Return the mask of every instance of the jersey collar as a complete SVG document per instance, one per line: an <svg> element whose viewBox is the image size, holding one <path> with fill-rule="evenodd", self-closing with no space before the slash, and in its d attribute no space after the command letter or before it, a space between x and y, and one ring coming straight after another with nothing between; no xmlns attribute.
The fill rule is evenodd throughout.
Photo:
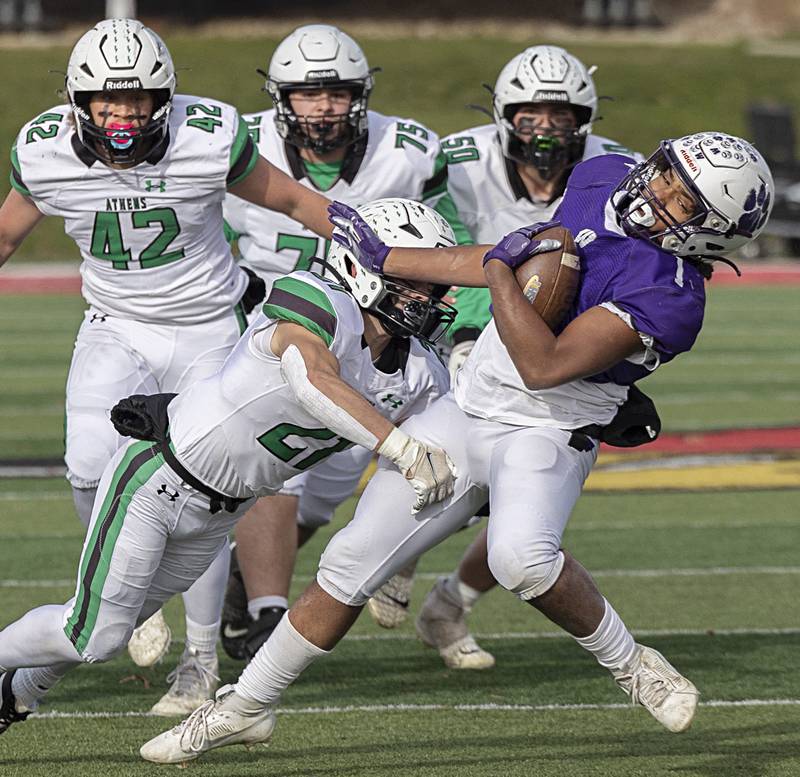
<svg viewBox="0 0 800 777"><path fill-rule="evenodd" d="M352 183L362 164L367 150L368 132L363 138L349 146L348 151L342 162L339 178L349 184ZM308 177L302 158L297 147L284 141L284 149L290 171L295 180L300 181Z"/></svg>
<svg viewBox="0 0 800 777"><path fill-rule="evenodd" d="M553 195L547 203L535 202L531 197L517 169L515 162L506 156L503 156L508 181L514 196L516 200L525 199L535 204L548 206L563 195L566 187L568 176L563 174L559 185L555 190Z"/></svg>
<svg viewBox="0 0 800 777"><path fill-rule="evenodd" d="M398 371L404 372L409 357L410 349L410 338L393 337L373 364L378 371L390 376ZM365 348L369 347L362 335L362 347Z"/></svg>
<svg viewBox="0 0 800 777"><path fill-rule="evenodd" d="M70 140L72 148L78 158L85 166L90 167L96 162L100 161L78 138L77 133L73 132ZM169 146L170 142L169 129L168 129L161 141L156 144L149 154L143 161L153 165L158 164L163 158Z"/></svg>

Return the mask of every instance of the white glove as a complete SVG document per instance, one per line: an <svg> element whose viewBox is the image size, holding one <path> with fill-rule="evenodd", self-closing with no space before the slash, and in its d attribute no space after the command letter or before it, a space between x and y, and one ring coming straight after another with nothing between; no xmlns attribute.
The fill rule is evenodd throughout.
<svg viewBox="0 0 800 777"><path fill-rule="evenodd" d="M455 378L458 370L466 360L475 345L475 340L465 340L458 343L452 347L448 361L448 368L450 375L451 387L455 385Z"/></svg>
<svg viewBox="0 0 800 777"><path fill-rule="evenodd" d="M454 489L455 467L447 453L440 449L430 447L406 434L398 428L394 428L377 450L378 454L387 458L397 465L399 469L417 494L417 498L411 513L416 513L432 503L444 500L452 494Z"/></svg>

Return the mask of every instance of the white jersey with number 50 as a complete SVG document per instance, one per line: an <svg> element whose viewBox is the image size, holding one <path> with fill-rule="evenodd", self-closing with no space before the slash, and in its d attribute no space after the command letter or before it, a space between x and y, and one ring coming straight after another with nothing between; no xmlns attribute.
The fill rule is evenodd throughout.
<svg viewBox="0 0 800 777"><path fill-rule="evenodd" d="M222 203L227 187L243 179L256 163L257 153L235 108L219 101L176 94L169 120L168 142L157 147L147 159L127 169L113 169L96 158L76 137L68 106L56 106L23 127L12 151L12 185L44 214L63 217L67 234L75 240L82 257L83 295L89 303L110 314L149 323L189 324L212 320L228 313L243 295L247 277L235 263L223 234Z"/></svg>
<svg viewBox="0 0 800 777"><path fill-rule="evenodd" d="M352 444L327 429L297 401L281 373L281 359L272 354L270 343L276 322L287 321L303 327L320 337L337 359L341 378L394 423L420 412L449 388L448 372L433 351L414 339L396 340L374 365L370 351L362 342L363 316L353 296L344 288L309 272L299 271L276 279L259 315L249 327L217 374L193 384L174 399L169 407L170 433L178 458L206 484L226 495L241 498L275 492L284 482Z"/></svg>
<svg viewBox="0 0 800 777"><path fill-rule="evenodd" d="M446 189L446 165L439 151L439 138L435 133L414 121L368 111L368 140L363 147L356 145L343 164L338 180L323 193L326 197L357 207L373 200L388 197L406 197L434 206ZM307 269L311 258L327 256L327 242L286 215L267 210L229 194L224 203L225 220L238 237L238 245L244 262L269 283L277 277L292 271ZM260 154L277 167L309 188L314 188L294 147L286 145L276 131L273 110L243 115Z"/></svg>
<svg viewBox="0 0 800 777"><path fill-rule="evenodd" d="M442 147L448 162L448 188L463 223L476 243L494 244L504 235L526 224L549 221L561 201L561 196L548 203L532 202L512 162L504 156L494 123L458 132L443 139ZM641 156L606 138L592 134L587 137L583 160L610 153L624 154L642 160Z"/></svg>

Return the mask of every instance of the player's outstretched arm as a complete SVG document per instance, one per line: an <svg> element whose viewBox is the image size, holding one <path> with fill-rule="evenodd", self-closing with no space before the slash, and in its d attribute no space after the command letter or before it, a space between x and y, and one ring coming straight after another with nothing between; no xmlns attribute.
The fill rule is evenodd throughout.
<svg viewBox="0 0 800 777"><path fill-rule="evenodd" d="M454 467L444 451L428 447L407 435L378 413L368 401L340 378L338 361L318 336L299 325L287 322L279 322L270 342L270 351L281 359L281 371L296 399L306 410L341 437L375 451L394 462L417 494L414 510L418 511L427 505L445 498L453 491Z"/></svg>
<svg viewBox="0 0 800 777"><path fill-rule="evenodd" d="M330 221L337 228L333 230L333 239L344 247L369 271L398 278L421 281L444 285L471 286L487 286L481 264L483 256L489 246L479 246L463 245L449 248L431 249L390 248L383 243L355 209L336 201L329 207Z"/></svg>
<svg viewBox="0 0 800 777"><path fill-rule="evenodd" d="M316 192L300 184L263 158L259 156L253 170L243 179L227 190L233 194L257 205L280 212L301 223L314 232L325 238L331 238L332 228L327 216L327 206L331 203L328 199Z"/></svg>
<svg viewBox="0 0 800 777"><path fill-rule="evenodd" d="M4 264L35 226L44 216L32 202L12 187L0 209L0 267Z"/></svg>

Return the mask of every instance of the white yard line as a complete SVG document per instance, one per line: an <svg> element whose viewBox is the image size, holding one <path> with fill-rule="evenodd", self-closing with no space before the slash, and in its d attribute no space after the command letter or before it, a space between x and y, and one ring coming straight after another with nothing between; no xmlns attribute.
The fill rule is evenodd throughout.
<svg viewBox="0 0 800 777"><path fill-rule="evenodd" d="M413 712L430 711L457 712L529 712L600 711L631 710L635 708L629 703L614 703L598 704L585 703L581 704L548 704L536 705L514 704L485 704L463 705L429 704L363 705L296 708L281 708L276 711L280 715L323 715L357 713ZM30 719L104 719L158 717L150 712L125 711L121 712L69 712L52 710L48 712L32 714ZM800 706L800 699L745 699L732 701L728 700L715 700L701 701L698 706L718 708L773 707Z"/></svg>
<svg viewBox="0 0 800 777"><path fill-rule="evenodd" d="M800 566L753 566L747 567L676 568L654 569L626 569L592 570L592 576L597 577L633 578L694 577L737 575L800 575ZM34 588L72 586L75 581L71 579L0 579L0 588ZM446 572L427 572L416 574L416 580L435 580L449 573ZM311 577L307 575L294 575L293 581L308 581Z"/></svg>

